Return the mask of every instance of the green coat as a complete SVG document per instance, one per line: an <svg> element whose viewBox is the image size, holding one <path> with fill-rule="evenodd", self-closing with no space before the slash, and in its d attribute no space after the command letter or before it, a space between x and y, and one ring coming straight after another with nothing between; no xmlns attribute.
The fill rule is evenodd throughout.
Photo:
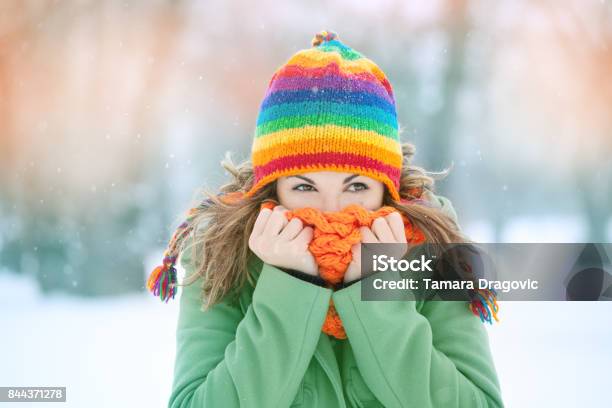
<svg viewBox="0 0 612 408"><path fill-rule="evenodd" d="M169 407L205 407L220 408L243 407L269 408L280 407L503 407L500 388L489 347L488 335L482 321L470 311L466 302L448 301L361 301L361 281L336 291L301 280L253 256L249 261L249 271L256 280L256 286L245 285L237 305L224 301L203 313L200 300L201 279L182 289L176 339L176 358ZM332 298L349 339L338 340L320 331ZM443 196L434 196L444 211L457 219L450 201ZM188 274L193 273L190 252L184 251L180 262Z"/></svg>

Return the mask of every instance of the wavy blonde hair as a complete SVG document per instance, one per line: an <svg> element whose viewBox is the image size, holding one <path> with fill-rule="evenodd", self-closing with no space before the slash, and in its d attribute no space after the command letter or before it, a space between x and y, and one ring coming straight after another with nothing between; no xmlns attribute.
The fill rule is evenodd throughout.
<svg viewBox="0 0 612 408"><path fill-rule="evenodd" d="M198 206L193 208L186 227L191 231L188 237L192 238L188 248L192 251L195 271L176 286L190 285L203 276L202 297L205 310L219 302L227 295L236 296L247 282L254 286L253 279L247 270L248 260L252 252L247 244L262 202L271 201L279 204L276 192L276 181L269 183L250 197L232 203L224 201L221 193L229 193L247 191L254 181L254 172L250 159L236 165L228 152L221 164L230 174L233 179L220 187L220 192L214 192L205 188L200 191L205 198L198 199ZM424 205L405 204L395 201L385 186L383 205L390 206L405 214L424 234L427 242L437 244L456 243L469 241L460 231L454 220L437 208ZM402 143L403 162L400 181L400 198L411 200L418 199L420 195L413 192L428 190L433 192L435 181L447 177L449 169L439 172L429 172L411 163L416 150L415 145L408 143Z"/></svg>

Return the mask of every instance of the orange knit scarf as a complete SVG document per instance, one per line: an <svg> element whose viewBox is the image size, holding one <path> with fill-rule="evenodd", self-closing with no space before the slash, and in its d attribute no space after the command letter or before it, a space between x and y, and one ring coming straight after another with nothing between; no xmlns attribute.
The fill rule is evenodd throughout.
<svg viewBox="0 0 612 408"><path fill-rule="evenodd" d="M352 258L351 247L362 240L359 228L363 226L370 227L375 219L389 214L397 209L387 205L375 211L370 211L358 205L349 205L339 212L324 212L308 207L288 211L284 214L290 220L294 217L301 219L304 225L313 227L314 233L309 248L319 266L321 278L326 281L328 288L343 281L344 275ZM188 218L176 229L164 254L163 262L152 271L147 281L147 288L156 296L166 302L176 294L177 275L175 265L181 248L181 244L187 237L193 227L191 223L199 210L199 206L189 210ZM495 290L477 289L469 303L472 313L480 318L482 322L492 323L493 319L499 321L497 315L498 307ZM322 331L339 339L347 338L340 318L331 300ZM407 241L411 245L425 243L425 235L400 211L404 223ZM243 192L233 192L222 195L222 201L233 202L243 197ZM261 209L266 208L273 209L278 204L265 200L261 205Z"/></svg>
<svg viewBox="0 0 612 408"><path fill-rule="evenodd" d="M320 268L320 275L330 287L343 281L344 274L352 260L351 246L361 241L360 226L371 227L373 222L376 218L385 216L397 210L390 206L384 206L375 211L369 211L357 204L346 206L342 211L334 212L323 212L317 209L308 207L294 210L288 210L285 214L289 221L295 217L299 218L305 226L312 226L314 230L312 240L308 247ZM333 300L330 299L330 304L322 331L339 339L343 339L347 337L341 320L333 304ZM419 244L425 241L424 234L402 213L407 241L410 244ZM263 202L261 208L273 209L277 205L273 202Z"/></svg>

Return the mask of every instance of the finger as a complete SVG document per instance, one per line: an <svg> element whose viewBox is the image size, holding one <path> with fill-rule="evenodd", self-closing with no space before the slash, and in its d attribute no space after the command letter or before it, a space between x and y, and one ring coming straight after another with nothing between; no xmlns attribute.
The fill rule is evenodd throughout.
<svg viewBox="0 0 612 408"><path fill-rule="evenodd" d="M260 212L258 216L255 221L252 233L254 236L258 236L262 235L264 229L267 222L269 218L272 213L272 210L268 208L263 208Z"/></svg>
<svg viewBox="0 0 612 408"><path fill-rule="evenodd" d="M361 236L362 236L361 242L366 243L375 243L379 242L376 236L369 227L360 227Z"/></svg>
<svg viewBox="0 0 612 408"><path fill-rule="evenodd" d="M265 227L262 235L270 237L277 236L282 229L288 222L288 221L285 215L286 209L279 205L274 208L271 214Z"/></svg>
<svg viewBox="0 0 612 408"><path fill-rule="evenodd" d="M351 249L353 259L358 260L360 260L361 254L361 243L356 243L358 244L353 245Z"/></svg>
<svg viewBox="0 0 612 408"><path fill-rule="evenodd" d="M392 232L395 238L395 242L405 243L407 242L403 219L399 212L394 212L386 216L388 222Z"/></svg>
<svg viewBox="0 0 612 408"><path fill-rule="evenodd" d="M308 226L302 229L294 239L293 241L302 244L306 247L312 240L314 231L312 227Z"/></svg>
<svg viewBox="0 0 612 408"><path fill-rule="evenodd" d="M282 230L278 236L288 241L294 239L297 235L303 228L303 222L298 218L294 216Z"/></svg>
<svg viewBox="0 0 612 408"><path fill-rule="evenodd" d="M389 225L385 217L376 218L372 224L372 230L375 234L378 239L380 243L391 243L395 241L393 234Z"/></svg>

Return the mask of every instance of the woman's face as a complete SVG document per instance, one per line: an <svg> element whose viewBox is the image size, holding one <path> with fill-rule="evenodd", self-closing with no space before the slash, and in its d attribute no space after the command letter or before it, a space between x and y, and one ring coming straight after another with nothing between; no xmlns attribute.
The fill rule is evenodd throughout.
<svg viewBox="0 0 612 408"><path fill-rule="evenodd" d="M358 204L366 209L374 211L382 207L384 192L384 184L377 180L359 174L328 171L302 173L298 175L282 177L277 180L277 194L280 204L290 210L302 207L312 207L329 212L340 211L349 204Z"/></svg>

